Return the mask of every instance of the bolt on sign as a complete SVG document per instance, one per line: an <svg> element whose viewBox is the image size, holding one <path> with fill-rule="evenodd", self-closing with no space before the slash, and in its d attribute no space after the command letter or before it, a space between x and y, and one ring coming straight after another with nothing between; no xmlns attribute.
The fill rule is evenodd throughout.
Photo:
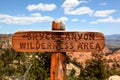
<svg viewBox="0 0 120 80"><path fill-rule="evenodd" d="M69 31L27 31L23 32L16 32L12 37L12 45L15 50L21 52L76 52L80 51L79 52L83 51L88 52L96 52L100 51L104 48L105 44L105 39L103 34L99 32L83 32L73 31L75 32Z"/></svg>

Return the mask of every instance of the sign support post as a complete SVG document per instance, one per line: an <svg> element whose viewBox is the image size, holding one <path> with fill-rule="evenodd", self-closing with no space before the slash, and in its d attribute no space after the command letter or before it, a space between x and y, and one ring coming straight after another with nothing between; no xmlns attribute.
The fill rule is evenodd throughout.
<svg viewBox="0 0 120 80"><path fill-rule="evenodd" d="M53 52L51 55L51 63L50 76L50 80L66 80L66 52ZM65 30L65 28L63 27L65 27L62 22L57 22L53 21L52 24L52 30Z"/></svg>
<svg viewBox="0 0 120 80"><path fill-rule="evenodd" d="M98 52L102 50L104 48L105 44L105 38L103 34L98 32L91 32L85 31L87 32L83 32L73 31L75 32L68 31L70 32L65 31L65 26L62 22L58 22L54 21L52 23L52 31L25 31L19 32L21 31L14 33L14 35L12 37L12 46L15 51L24 52L52 52L51 57L50 75L50 80L66 80L66 52Z"/></svg>

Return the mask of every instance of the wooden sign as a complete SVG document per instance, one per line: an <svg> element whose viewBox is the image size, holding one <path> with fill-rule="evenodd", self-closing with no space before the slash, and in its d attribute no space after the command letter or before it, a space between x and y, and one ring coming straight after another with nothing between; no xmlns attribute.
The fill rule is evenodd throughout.
<svg viewBox="0 0 120 80"><path fill-rule="evenodd" d="M103 34L98 32L72 32L68 31L70 32L62 31L28 31L24 32L16 32L12 37L12 46L16 51L23 52L74 52L72 51L77 52L83 51L86 52L96 52L100 51L104 48L105 44L105 39Z"/></svg>

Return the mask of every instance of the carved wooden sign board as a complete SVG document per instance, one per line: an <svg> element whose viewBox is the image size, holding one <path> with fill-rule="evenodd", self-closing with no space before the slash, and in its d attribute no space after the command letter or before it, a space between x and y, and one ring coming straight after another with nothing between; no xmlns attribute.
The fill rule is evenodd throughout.
<svg viewBox="0 0 120 80"><path fill-rule="evenodd" d="M105 39L103 34L98 32L83 32L73 31L75 32L69 31L25 31L21 32L16 32L12 37L12 46L16 51L23 52L82 52L80 51L89 52L96 52L100 51L104 48L105 44Z"/></svg>

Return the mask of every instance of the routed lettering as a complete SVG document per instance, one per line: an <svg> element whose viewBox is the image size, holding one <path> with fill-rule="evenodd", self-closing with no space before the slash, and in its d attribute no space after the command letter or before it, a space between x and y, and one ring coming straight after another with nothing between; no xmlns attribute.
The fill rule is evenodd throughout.
<svg viewBox="0 0 120 80"><path fill-rule="evenodd" d="M65 44L65 49L68 49L69 46L67 42Z"/></svg>
<svg viewBox="0 0 120 80"><path fill-rule="evenodd" d="M47 44L47 49L52 49L52 45L49 41Z"/></svg>
<svg viewBox="0 0 120 80"><path fill-rule="evenodd" d="M82 34L78 34L78 40L81 40L82 38Z"/></svg>
<svg viewBox="0 0 120 80"><path fill-rule="evenodd" d="M95 49L99 49L97 50L101 49L100 46L100 44L98 43L96 43Z"/></svg>
<svg viewBox="0 0 120 80"><path fill-rule="evenodd" d="M89 40L95 40L95 34L91 33L93 34L89 34Z"/></svg>
<svg viewBox="0 0 120 80"><path fill-rule="evenodd" d="M71 36L71 40L77 40L77 35L73 33L72 35L71 33L72 38Z"/></svg>
<svg viewBox="0 0 120 80"><path fill-rule="evenodd" d="M70 34L66 34L65 36L65 40L70 40Z"/></svg>
<svg viewBox="0 0 120 80"><path fill-rule="evenodd" d="M102 49L99 47L101 47L99 43L95 43L91 42L89 43L85 42L81 42L80 44L79 42L77 49L92 50L97 49Z"/></svg>
<svg viewBox="0 0 120 80"><path fill-rule="evenodd" d="M88 40L89 38L88 34L86 32L83 37L85 39L83 40Z"/></svg>
<svg viewBox="0 0 120 80"><path fill-rule="evenodd" d="M30 45L30 49L35 49L35 48L31 42Z"/></svg>
<svg viewBox="0 0 120 80"><path fill-rule="evenodd" d="M40 47L40 43L38 41L36 44L36 49L37 51Z"/></svg>
<svg viewBox="0 0 120 80"><path fill-rule="evenodd" d="M41 47L42 49L46 49L46 48L45 45L46 47L45 43L41 43Z"/></svg>
<svg viewBox="0 0 120 80"><path fill-rule="evenodd" d="M38 36L37 33L34 33L33 36L33 40L38 40Z"/></svg>
<svg viewBox="0 0 120 80"><path fill-rule="evenodd" d="M86 41L83 45L84 45L84 49L88 50L89 49L89 45Z"/></svg>
<svg viewBox="0 0 120 80"><path fill-rule="evenodd" d="M50 39L49 34L50 33L46 33L45 37L48 41Z"/></svg>
<svg viewBox="0 0 120 80"><path fill-rule="evenodd" d="M78 43L78 48L76 49L83 49L82 43Z"/></svg>
<svg viewBox="0 0 120 80"><path fill-rule="evenodd" d="M28 33L22 36L28 40L57 40L58 38L62 40L76 40L74 41L81 40L94 40L95 36L94 33L66 33L64 34L63 32L63 34L60 32L55 34L45 33Z"/></svg>
<svg viewBox="0 0 120 80"><path fill-rule="evenodd" d="M29 33L28 32L26 37L29 41L31 38L31 34Z"/></svg>
<svg viewBox="0 0 120 80"><path fill-rule="evenodd" d="M20 49L26 49L26 43L20 43ZM29 46L28 45L28 47L29 47Z"/></svg>
<svg viewBox="0 0 120 80"><path fill-rule="evenodd" d="M94 43L92 42L90 42L90 49L94 49Z"/></svg>
<svg viewBox="0 0 120 80"><path fill-rule="evenodd" d="M73 43L71 41L70 45L70 49L73 49L74 47Z"/></svg>
<svg viewBox="0 0 120 80"><path fill-rule="evenodd" d="M38 42L34 43L34 44L30 42L31 43L24 43L26 42L22 43L21 41L20 45L20 49L37 49L35 50L44 49L54 49L58 50L62 49L60 50L65 49L78 49L82 50L80 49L88 50L101 49L101 47L99 43L95 43L91 42L89 43L85 42L81 42L77 44L76 43L75 47L73 42L64 42L66 43L59 45L61 44L58 45L57 43L45 42L40 42L42 43Z"/></svg>
<svg viewBox="0 0 120 80"><path fill-rule="evenodd" d="M39 40L42 40L44 38L44 34L43 33L39 33Z"/></svg>
<svg viewBox="0 0 120 80"><path fill-rule="evenodd" d="M101 33L95 32L63 32L65 31L57 32L52 32L48 31L44 32L45 31L39 32L40 31L32 32L34 31L30 32L30 31L28 32L19 32L14 34L16 35L13 35L12 41L15 43L11 44L14 46L15 50L24 51L29 52L27 51L36 52L42 52L40 51L45 52L43 51L48 52L57 52L55 51L61 52L78 51L88 51L92 52L97 51L101 51L104 47L104 43L105 45L104 41L105 41L104 37Z"/></svg>
<svg viewBox="0 0 120 80"><path fill-rule="evenodd" d="M29 43L25 43L27 44L27 49L30 49Z"/></svg>

